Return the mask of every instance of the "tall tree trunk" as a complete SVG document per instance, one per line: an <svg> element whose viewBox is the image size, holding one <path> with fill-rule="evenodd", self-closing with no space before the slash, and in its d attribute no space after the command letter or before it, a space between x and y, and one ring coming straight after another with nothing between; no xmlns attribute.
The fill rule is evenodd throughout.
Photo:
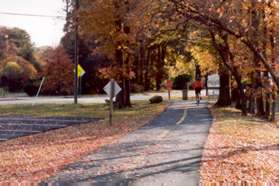
<svg viewBox="0 0 279 186"><path fill-rule="evenodd" d="M156 90L159 91L161 87L161 75L162 77L161 70L161 65L162 67L161 60L161 48L162 47L158 46L157 51L156 67L156 78L155 76L156 84Z"/></svg>
<svg viewBox="0 0 279 186"><path fill-rule="evenodd" d="M139 78L138 77L139 81L138 83L142 85L143 85L144 74L143 72L145 60L145 50L144 43L142 40L140 43L139 59L138 69L139 73L138 72Z"/></svg>
<svg viewBox="0 0 279 186"><path fill-rule="evenodd" d="M151 54L151 50L150 47L147 51L147 54L144 65L144 87L145 91L149 91L150 89L150 80L149 76L150 68L150 64L149 66Z"/></svg>
<svg viewBox="0 0 279 186"><path fill-rule="evenodd" d="M275 58L276 56L275 41L276 43L275 39L274 24L273 20L275 19L272 19L271 26L271 34L269 39L271 44L271 60L272 68L275 72L275 64L276 66ZM272 91L270 95L270 97L271 103L270 101L271 107L271 116L270 120L273 121L275 121L276 109L276 92L275 87L272 87ZM273 0L269 0L268 4L269 8L273 9L272 8L274 2ZM274 11L271 11L270 16L273 18L275 15Z"/></svg>
<svg viewBox="0 0 279 186"><path fill-rule="evenodd" d="M265 115L264 110L264 106L263 91L262 80L261 73L259 72L255 72L255 77L256 75L254 82L254 87L256 91L256 106L257 110L256 115L260 117L264 116Z"/></svg>
<svg viewBox="0 0 279 186"><path fill-rule="evenodd" d="M262 86L262 82L261 65L260 59L258 55L254 55L253 60L254 66L256 67L256 71L254 73L253 81L253 86L255 89L257 93L256 99L257 111L257 116L264 116L264 106ZM259 39L260 25L260 18L261 20L260 12L257 8L257 0L251 0L252 2L251 17L252 25L251 36L250 36L255 46L259 47L260 46L259 41L260 37Z"/></svg>
<svg viewBox="0 0 279 186"><path fill-rule="evenodd" d="M121 81L120 85L122 89L122 91L117 95L116 100L118 104L118 108L122 108L131 107L130 94L130 80L126 77L121 76L120 83ZM117 50L116 53L116 58L118 67L125 71L126 71L127 74L130 69L129 64L130 57L128 54L128 57L126 59L122 50Z"/></svg>
<svg viewBox="0 0 279 186"><path fill-rule="evenodd" d="M242 112L243 115L247 115L247 107L246 105L247 101L246 96L244 91L244 87L241 81L241 77L238 75L233 76L235 77L238 87L239 91L240 99L239 99Z"/></svg>
<svg viewBox="0 0 279 186"><path fill-rule="evenodd" d="M164 70L164 65L165 51L165 47L161 45L158 45L157 52L157 57L156 74L156 89L158 92L161 88L161 85L163 80Z"/></svg>
<svg viewBox="0 0 279 186"><path fill-rule="evenodd" d="M140 68L140 56L138 52L135 52L134 58L134 62L133 66L134 64L133 68L135 73L135 82L138 84L143 81L140 80L140 73L141 75Z"/></svg>
<svg viewBox="0 0 279 186"><path fill-rule="evenodd" d="M209 94L208 85L208 76L210 75L206 74L205 77L205 84L206 92L206 96L210 95Z"/></svg>
<svg viewBox="0 0 279 186"><path fill-rule="evenodd" d="M239 96L242 113L244 115L248 114L247 113L246 108L246 97L244 91L244 87L241 81L241 75L239 72L238 68L233 65L234 64L234 57L230 50L230 47L228 43L228 36L227 34L223 35L221 35L221 37L223 40L223 44L221 44L217 43L215 36L215 35L211 30L210 32L211 36L213 45L219 54L222 60L221 61L223 65L227 67L227 69L231 72L235 79L236 80L239 91ZM230 62L231 60L231 64Z"/></svg>
<svg viewBox="0 0 279 186"><path fill-rule="evenodd" d="M196 64L195 69L195 78L196 80L201 79L202 75L201 72L200 65Z"/></svg>
<svg viewBox="0 0 279 186"><path fill-rule="evenodd" d="M228 69L224 65L220 65L219 69L220 81L220 91L218 100L216 104L217 106L222 107L230 106L231 105L230 84L230 73Z"/></svg>
<svg viewBox="0 0 279 186"><path fill-rule="evenodd" d="M125 81L124 79L125 89L123 97L124 95L124 103L125 107L131 107L130 92L131 92L130 88L131 90L130 86L130 82L131 83L129 79L126 79Z"/></svg>
<svg viewBox="0 0 279 186"><path fill-rule="evenodd" d="M265 118L268 119L270 118L271 108L271 94L268 90L269 86L269 80L268 82L269 76L269 75L268 71L265 71L264 74L264 82L263 82L265 86L263 87L268 91L265 91ZM267 57L267 45L269 34L268 36L267 24L269 24L265 21L266 19L266 15L265 10L263 7L262 14L262 18L263 22L262 27L263 25L263 30L265 38L263 40L263 44L262 42L263 48L263 54L266 59Z"/></svg>

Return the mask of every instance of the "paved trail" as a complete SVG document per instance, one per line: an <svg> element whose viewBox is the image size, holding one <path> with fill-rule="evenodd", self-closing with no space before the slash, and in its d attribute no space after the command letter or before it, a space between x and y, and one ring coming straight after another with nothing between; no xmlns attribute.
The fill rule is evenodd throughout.
<svg viewBox="0 0 279 186"><path fill-rule="evenodd" d="M157 186L165 185L186 186L199 185L199 171L203 147L207 137L212 120L210 113L206 107L206 103L202 103L198 108L193 102L177 102L170 106L167 110L145 127L133 133L128 135L122 139L116 144L109 145L73 164L69 165L63 170L46 182L56 182L58 186L67 183L89 182L95 185L148 185Z"/></svg>

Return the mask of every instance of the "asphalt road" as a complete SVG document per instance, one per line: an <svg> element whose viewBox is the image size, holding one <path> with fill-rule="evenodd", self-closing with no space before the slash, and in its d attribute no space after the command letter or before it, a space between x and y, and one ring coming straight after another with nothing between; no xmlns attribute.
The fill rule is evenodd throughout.
<svg viewBox="0 0 279 186"><path fill-rule="evenodd" d="M31 104L69 104L73 103L73 97L63 97L55 96L49 97L45 96L41 96L37 98L31 97L21 96L16 94L15 96L12 95L4 98L0 98L0 105L4 105ZM149 100L152 96L156 95L160 95L164 97L164 99L168 99L168 95L167 92L149 92L145 93L131 94L131 100L136 101ZM104 95L96 95L92 96L83 96L79 98L79 103L82 104L104 103L107 98L108 100L108 96ZM182 91L180 91L174 90L176 91L172 91L171 96L177 98L181 98L182 96ZM189 97L191 97L195 96L194 91L189 91ZM203 91L202 95L205 95L205 91Z"/></svg>
<svg viewBox="0 0 279 186"><path fill-rule="evenodd" d="M212 118L207 108L207 104L204 101L200 106L196 106L195 102L185 101L174 102L166 111L156 118L148 125L133 133L128 135L115 144L107 146L73 164L66 166L61 172L45 181L50 182L54 185L66 185L70 183L75 185L109 185L157 186L190 186L199 185L199 171L202 155L203 147L208 135L209 129L212 122Z"/></svg>

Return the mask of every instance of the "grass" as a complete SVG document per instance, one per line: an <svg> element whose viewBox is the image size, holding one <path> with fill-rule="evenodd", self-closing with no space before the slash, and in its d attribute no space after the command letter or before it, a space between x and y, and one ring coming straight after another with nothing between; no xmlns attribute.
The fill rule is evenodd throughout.
<svg viewBox="0 0 279 186"><path fill-rule="evenodd" d="M83 117L106 118L108 114L109 107L105 104L80 105L75 105L67 104L59 105L55 104L51 105L48 104L44 105L12 105L0 106L0 116L25 116L42 117L69 116L73 117L76 116ZM114 118L127 117L131 117L139 115L142 116L147 116L151 115L167 103L156 104L152 105L147 102L140 101L142 102L135 102L132 106L132 108L128 108L119 110L115 110L114 114Z"/></svg>

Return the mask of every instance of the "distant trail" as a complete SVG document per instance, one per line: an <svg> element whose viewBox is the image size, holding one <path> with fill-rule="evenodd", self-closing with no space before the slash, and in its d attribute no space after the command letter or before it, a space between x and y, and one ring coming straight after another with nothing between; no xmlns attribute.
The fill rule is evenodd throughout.
<svg viewBox="0 0 279 186"><path fill-rule="evenodd" d="M171 106L167 110L145 127L121 139L118 143L107 146L75 163L67 166L63 170L53 177L45 181L48 182L56 182L58 186L66 183L89 182L98 185L148 185L157 186L165 185L186 186L199 185L199 171L202 155L203 147L206 140L212 122L212 118L204 102L198 107L192 102L180 101L182 102L176 102Z"/></svg>

